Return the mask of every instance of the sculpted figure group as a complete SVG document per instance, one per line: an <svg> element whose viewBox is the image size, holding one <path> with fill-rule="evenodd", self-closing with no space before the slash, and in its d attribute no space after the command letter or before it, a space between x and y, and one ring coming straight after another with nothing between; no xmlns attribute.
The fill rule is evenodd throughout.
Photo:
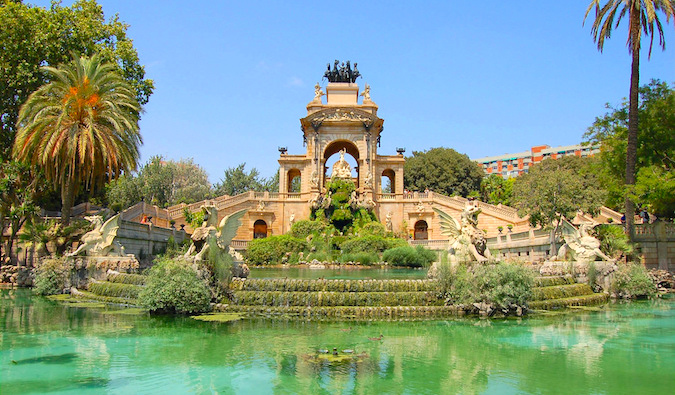
<svg viewBox="0 0 675 395"><path fill-rule="evenodd" d="M192 238L192 243L184 257L189 260L200 261L206 259L205 255L210 248L218 248L229 252L229 245L236 234L237 230L241 223L240 219L244 216L247 210L241 210L225 217L218 223L218 212L215 206L211 205L206 205L201 207L204 217L202 225L193 231Z"/></svg>
<svg viewBox="0 0 675 395"><path fill-rule="evenodd" d="M66 256L76 256L84 252L87 256L112 256L121 257L126 256L123 246L115 239L119 228L119 213L104 222L102 216L98 215L85 217L86 220L94 224L94 229L88 232L82 236L79 247L71 253Z"/></svg>
<svg viewBox="0 0 675 395"><path fill-rule="evenodd" d="M487 241L483 231L477 228L478 222L478 215L482 212L476 201L469 199L461 215L461 223L448 214L436 208L433 209L440 216L441 234L448 237L450 241L449 250L454 257L459 260L463 260L476 261L480 263L486 263L493 260L490 252L487 246Z"/></svg>
<svg viewBox="0 0 675 395"><path fill-rule="evenodd" d="M335 59L332 71L331 69L331 65L327 63L327 69L323 77L324 78L328 79L329 82L345 82L354 83L361 75L357 68L357 63L354 63L354 67L352 71L350 61L343 62L340 66L340 61Z"/></svg>

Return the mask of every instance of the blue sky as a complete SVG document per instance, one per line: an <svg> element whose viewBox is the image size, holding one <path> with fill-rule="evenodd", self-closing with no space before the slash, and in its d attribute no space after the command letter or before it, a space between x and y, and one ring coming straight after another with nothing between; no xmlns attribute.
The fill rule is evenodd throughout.
<svg viewBox="0 0 675 395"><path fill-rule="evenodd" d="M146 69L146 76L154 80L156 87L141 121L142 163L155 154L171 159L192 158L208 172L213 183L219 181L225 169L246 161L248 169L255 167L266 177L277 171L278 146L287 146L290 154L304 154L299 119L306 115L306 104L313 99L314 84L320 81L327 64L336 60L357 62L363 78L357 81L361 87L367 82L371 87L371 97L379 106L378 115L385 120L379 154L395 154L396 147L406 147L407 153L442 146L452 148L473 158L523 151L534 145L566 145L579 143L596 116L604 114L606 103L618 104L629 93L630 57L626 48L627 21L623 21L601 54L590 36L590 22L581 26L589 0L545 1L426 1L337 1L333 2L301 1L100 1L108 19L116 13L129 25L128 32ZM675 30L672 19L665 27L667 51L655 48L648 62L644 43L641 71L641 84L655 78L675 82ZM48 1L33 1L40 6L48 5Z"/></svg>

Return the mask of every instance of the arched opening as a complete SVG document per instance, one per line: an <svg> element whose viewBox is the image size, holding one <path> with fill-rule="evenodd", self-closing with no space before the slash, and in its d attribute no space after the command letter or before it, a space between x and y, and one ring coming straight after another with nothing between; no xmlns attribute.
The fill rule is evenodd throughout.
<svg viewBox="0 0 675 395"><path fill-rule="evenodd" d="M382 172L380 182L380 193L386 194L389 193L395 193L395 172L391 169L387 169Z"/></svg>
<svg viewBox="0 0 675 395"><path fill-rule="evenodd" d="M299 169L293 168L288 171L287 176L287 192L292 193L297 193L301 192L301 173Z"/></svg>
<svg viewBox="0 0 675 395"><path fill-rule="evenodd" d="M345 153L344 159L349 165L351 169L351 176L357 178L357 187L360 175L359 172L359 152L357 147L353 142L346 140L337 140L332 142L325 148L323 157L324 163L324 178L333 177L332 171L335 163L339 161L341 157L340 153L343 149ZM327 176L329 172L331 176Z"/></svg>
<svg viewBox="0 0 675 395"><path fill-rule="evenodd" d="M414 240L427 240L428 238L428 226L427 222L423 220L420 220L415 223L414 228Z"/></svg>
<svg viewBox="0 0 675 395"><path fill-rule="evenodd" d="M265 221L260 219L254 222L253 237L254 239L265 238L267 237L267 225Z"/></svg>

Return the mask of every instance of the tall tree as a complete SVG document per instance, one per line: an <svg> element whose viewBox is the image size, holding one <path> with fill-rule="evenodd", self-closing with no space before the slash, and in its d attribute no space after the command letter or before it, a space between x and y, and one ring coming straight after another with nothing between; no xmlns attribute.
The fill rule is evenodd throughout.
<svg viewBox="0 0 675 395"><path fill-rule="evenodd" d="M481 168L467 156L449 148L431 148L426 151L414 151L411 157L406 158L404 170L404 184L408 189L422 191L429 189L436 192L448 195L459 195L464 197L468 196L471 192L479 190L481 181L484 175Z"/></svg>
<svg viewBox="0 0 675 395"><path fill-rule="evenodd" d="M629 18L627 44L629 52L632 56L631 76L629 96L629 108L625 176L625 182L629 189L635 184L637 153L639 77L639 71L641 39L643 33L650 38L649 57L652 50L655 34L659 36L659 44L665 51L665 43L662 24L658 17L658 12L663 12L668 23L671 17L675 17L675 0L607 0L604 6L600 5L600 0L594 0L589 4L584 19L584 23L591 10L595 9L595 17L591 31L598 48L602 52L606 38L610 38L613 29L617 28L624 15ZM628 193L625 198L625 211L628 232L632 237L633 229L635 206Z"/></svg>
<svg viewBox="0 0 675 395"><path fill-rule="evenodd" d="M39 214L39 209L35 203L36 196L41 192L44 187L41 177L32 177L28 166L15 161L0 163L0 234L4 234L5 230L9 228L9 234L5 246L0 245L0 257L2 257L4 248L4 257L11 262L16 260L12 253L14 242L20 229L36 215ZM0 266L2 261L0 258Z"/></svg>
<svg viewBox="0 0 675 395"><path fill-rule="evenodd" d="M480 189L481 187L480 193L481 199L485 202L495 205L499 204L510 205L511 203L515 178L509 178L505 180L503 178L500 174L490 174L492 175L485 176L481 182Z"/></svg>
<svg viewBox="0 0 675 395"><path fill-rule="evenodd" d="M675 144L675 86L669 87L667 83L653 79L649 84L640 87L638 109L639 123L636 167L637 173L634 193L627 195L633 198L634 202L661 218L671 218L675 217ZM624 178L626 154L626 140L628 125L628 102L624 101L619 107L608 107L609 111L601 117L597 117L584 136L587 142L601 145L601 152L597 157L597 171L602 185L608 192L608 198L604 205L617 209L624 204L625 191Z"/></svg>
<svg viewBox="0 0 675 395"><path fill-rule="evenodd" d="M255 167L248 172L245 171L245 163L241 163L236 167L232 167L225 170L224 175L220 182L215 187L215 191L216 195L227 195L234 196L251 190L258 191L263 189L263 184L265 180L260 178L259 172Z"/></svg>
<svg viewBox="0 0 675 395"><path fill-rule="evenodd" d="M78 0L70 7L62 7L59 2L53 2L50 8L37 7L17 1L0 1L0 94L0 160L5 161L11 156L11 150L16 131L16 124L20 107L27 99L29 95L47 82L50 76L41 66L55 66L69 61L71 52L89 56L98 53L104 61L114 63L124 78L134 89L137 100L142 105L146 104L154 88L153 81L145 78L145 71L131 40L126 34L128 26L116 16L106 21L101 6L94 0Z"/></svg>
<svg viewBox="0 0 675 395"><path fill-rule="evenodd" d="M595 174L589 165L587 159L574 156L566 156L556 160L548 159L531 167L529 173L521 175L515 179L513 200L520 216L529 215L529 222L534 226L540 226L545 229L552 229L551 236L551 253L556 254L555 235L557 234L563 218L572 219L579 210L593 215L597 213L604 198L604 191L600 188Z"/></svg>
<svg viewBox="0 0 675 395"><path fill-rule="evenodd" d="M106 199L109 207L116 211L120 211L137 203L142 200L163 207L181 203L192 203L212 197L212 187L208 180L207 172L191 159L182 159L178 162L164 159L160 156L154 156L142 167L136 176L132 174L126 174L111 182L106 185Z"/></svg>
<svg viewBox="0 0 675 395"><path fill-rule="evenodd" d="M140 108L133 89L116 70L116 66L110 63L102 63L100 58L95 55L91 58L74 56L71 62L58 67L43 67L53 80L32 93L19 112L18 129L12 153L16 159L42 170L47 180L56 187L61 186L62 210L62 224L68 225L74 196L81 185L94 187L119 176L124 171L136 169L139 153L139 146L142 142L139 132L138 115Z"/></svg>

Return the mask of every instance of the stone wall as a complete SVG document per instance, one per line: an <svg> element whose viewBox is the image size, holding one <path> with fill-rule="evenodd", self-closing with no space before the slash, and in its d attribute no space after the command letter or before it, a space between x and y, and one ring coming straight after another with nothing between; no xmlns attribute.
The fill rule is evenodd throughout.
<svg viewBox="0 0 675 395"><path fill-rule="evenodd" d="M187 236L185 232L177 229L159 227L152 224L142 224L125 220L120 220L120 229L117 234L117 239L125 248L126 254L133 254L140 260L151 255L155 255L162 252L166 249L169 238L173 236L176 243L180 245Z"/></svg>
<svg viewBox="0 0 675 395"><path fill-rule="evenodd" d="M637 244L637 251L640 255L643 263L647 268L652 269L675 271L675 224L658 221L651 224L645 224L635 225L635 233L634 238Z"/></svg>

